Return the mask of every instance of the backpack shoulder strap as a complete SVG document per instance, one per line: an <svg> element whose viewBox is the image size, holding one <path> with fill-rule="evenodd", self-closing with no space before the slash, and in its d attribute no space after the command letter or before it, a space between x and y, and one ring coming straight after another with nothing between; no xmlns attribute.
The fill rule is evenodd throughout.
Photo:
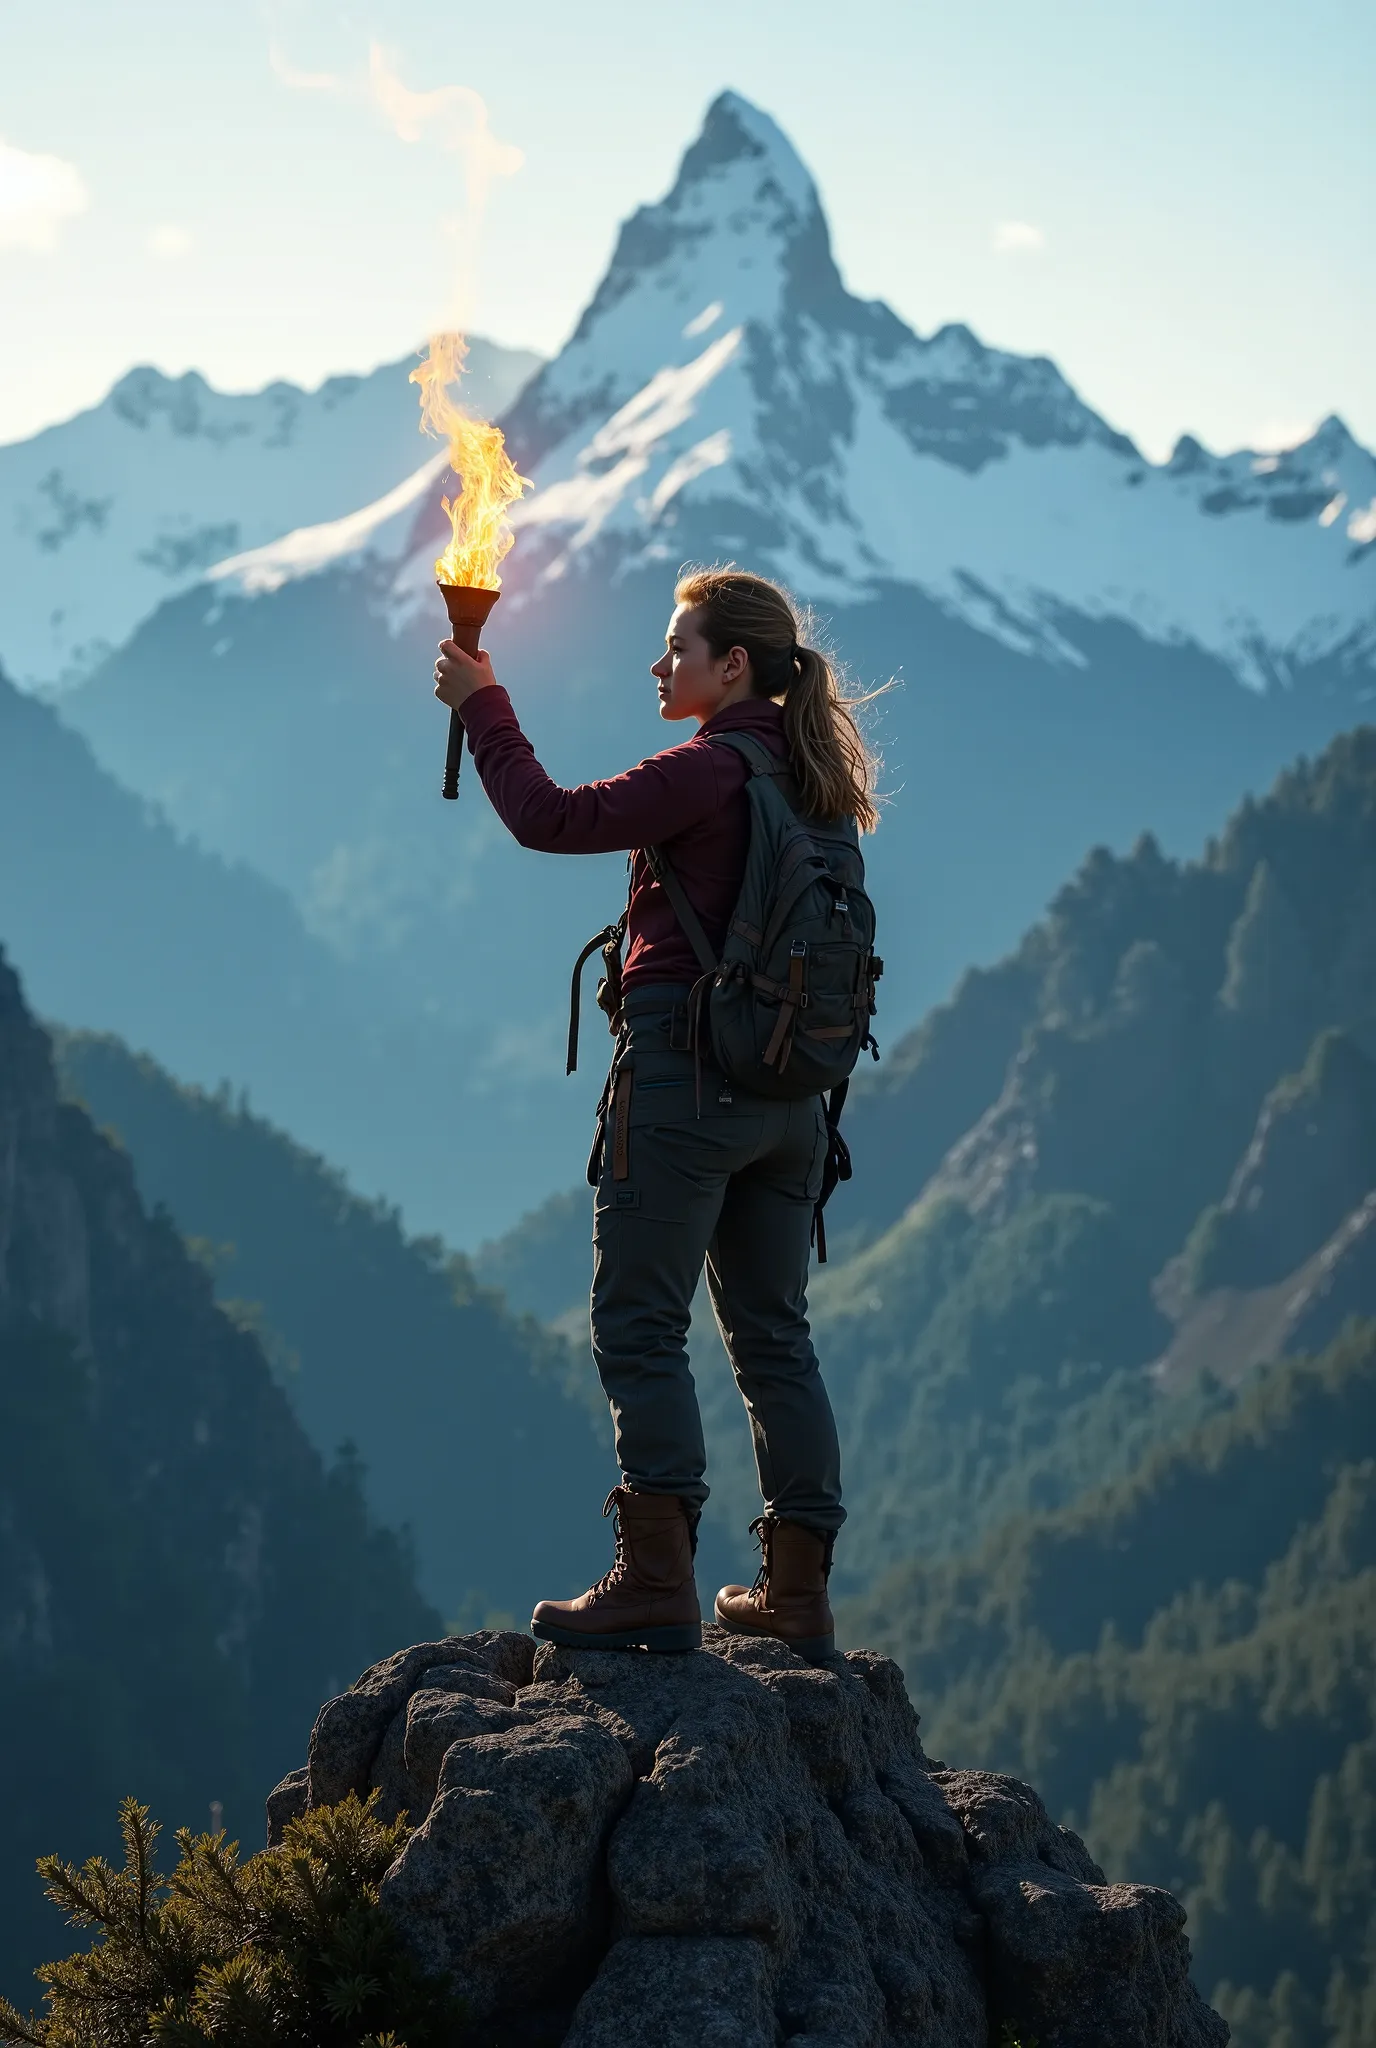
<svg viewBox="0 0 1376 2048"><path fill-rule="evenodd" d="M788 762L779 760L763 742L753 735L739 730L727 730L707 736L709 744L725 745L740 755L746 762L751 774L772 777L785 777L789 774Z"/></svg>
<svg viewBox="0 0 1376 2048"><path fill-rule="evenodd" d="M708 940L702 925L664 849L658 845L645 848L646 859L656 880L663 888L705 974L715 974L719 961Z"/></svg>
<svg viewBox="0 0 1376 2048"><path fill-rule="evenodd" d="M710 944L700 921L663 847L653 846L645 848L646 857L655 879L663 888L705 974L715 974L720 963ZM791 774L788 764L777 759L769 749L753 735L739 731L725 731L708 736L709 743L728 746L743 758L751 775L771 779L793 809L787 793L791 787Z"/></svg>
<svg viewBox="0 0 1376 2048"><path fill-rule="evenodd" d="M795 817L802 816L800 796L791 764L787 759L780 760L756 735L737 730L729 730L707 736L710 744L727 746L744 760L752 778L757 778L778 793Z"/></svg>

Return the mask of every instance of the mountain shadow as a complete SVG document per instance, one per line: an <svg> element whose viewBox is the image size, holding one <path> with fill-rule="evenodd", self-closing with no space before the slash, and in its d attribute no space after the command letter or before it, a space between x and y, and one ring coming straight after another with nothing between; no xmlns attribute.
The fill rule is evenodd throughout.
<svg viewBox="0 0 1376 2048"><path fill-rule="evenodd" d="M59 1031L55 1040L62 1084L126 1145L143 1199L164 1209L210 1266L217 1296L234 1317L259 1331L296 1415L322 1456L349 1440L363 1459L365 1497L380 1519L411 1530L420 1586L446 1619L482 1623L496 1613L523 1625L536 1598L577 1592L605 1566L605 1529L597 1510L615 1475L609 1447L594 1432L604 1413L590 1365L530 1318L517 1319L440 1240L408 1236L394 1207L358 1197L339 1173L223 1090L214 1094L180 1086L152 1062L107 1036Z"/></svg>

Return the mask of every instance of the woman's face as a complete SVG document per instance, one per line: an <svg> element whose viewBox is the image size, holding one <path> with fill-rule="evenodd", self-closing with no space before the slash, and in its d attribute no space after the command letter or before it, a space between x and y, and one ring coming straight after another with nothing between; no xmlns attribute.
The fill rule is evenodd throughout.
<svg viewBox="0 0 1376 2048"><path fill-rule="evenodd" d="M660 716L666 720L696 719L701 723L718 711L750 694L750 662L744 648L732 647L724 656L715 657L700 629L696 610L680 604L672 615L666 634L666 652L650 669L658 684Z"/></svg>

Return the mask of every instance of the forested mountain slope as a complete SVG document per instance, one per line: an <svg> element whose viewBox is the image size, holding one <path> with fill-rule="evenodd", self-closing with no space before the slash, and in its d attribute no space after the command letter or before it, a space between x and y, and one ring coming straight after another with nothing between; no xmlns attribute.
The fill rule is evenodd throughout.
<svg viewBox="0 0 1376 2048"><path fill-rule="evenodd" d="M937 1160L928 1139L940 1100L960 1091L969 1054L959 1015L989 984L967 984L945 1019L925 1025L892 1082L854 1120L857 1201L866 1202L867 1141L884 1115L889 1133L876 1210L897 1206L904 1152L892 1134L914 1128L909 1207L814 1292L818 1328L852 1445L851 1480L866 1501L864 1563L914 1547L963 1545L990 1516L1067 1497L1067 1488L1124 1468L1115 1443L1123 1420L1158 1402L1158 1388L1198 1392L1198 1369L1235 1379L1237 1362L1214 1296L1223 1278L1278 1285L1313 1260L1307 1318L1278 1337L1285 1351L1324 1343L1347 1310L1376 1312L1376 1264L1360 1204L1376 1183L1376 1124L1359 1118L1376 1046L1376 731L1363 728L1285 775L1265 801L1245 805L1200 863L1173 864L1145 841L1127 861L1094 855L1002 972L1004 1000L1023 1009L1019 1045L966 1130ZM1244 1183L1252 1230L1277 1211L1266 1262L1213 1270L1197 1242L1183 1272L1176 1261L1196 1230L1229 1243L1226 1227L1199 1218ZM1195 1347L1196 1374L1143 1375L1207 1300L1218 1339ZM1304 1103L1286 1147L1279 1143L1282 1103Z"/></svg>
<svg viewBox="0 0 1376 2048"><path fill-rule="evenodd" d="M265 1792L297 1757L320 1701L397 1642L434 1634L439 1618L417 1592L407 1547L369 1518L352 1463L326 1464L308 1442L256 1339L215 1307L209 1281L165 1216L144 1209L126 1155L97 1132L86 1112L57 1098L49 1042L27 1013L14 972L0 958L0 1748L8 1761L0 1851L0 1982L22 1996L24 1975L60 1938L33 1875L34 1856L53 1849L80 1858L108 1840L117 1799L132 1791L171 1821L206 1824L218 1799L231 1832L256 1836Z"/></svg>
<svg viewBox="0 0 1376 2048"><path fill-rule="evenodd" d="M568 1386L573 1363L567 1347L477 1284L469 1263L434 1239L408 1237L394 1208L357 1197L339 1173L229 1095L180 1087L151 1061L107 1036L62 1032L56 1042L62 1083L127 1145L144 1200L161 1205L209 1261L220 1300L261 1329L292 1406L322 1456L350 1440L362 1460L364 1494L376 1515L413 1533L420 1585L448 1621L465 1615L473 1626L499 1611L523 1625L535 1598L576 1592L606 1565L600 1503L616 1476L609 1449L594 1434L587 1389Z"/></svg>
<svg viewBox="0 0 1376 2048"><path fill-rule="evenodd" d="M1148 835L1124 858L1095 850L1006 961L973 973L864 1079L846 1113L864 1168L842 1198L849 1225L873 1233L898 1217L952 1154L940 1183L1004 1214L1023 1191L1071 1187L1119 1198L1128 1189L1141 1231L1169 1241L1188 1207L1220 1194L1271 1081L1300 1065L1312 1040L1327 1025L1356 1019L1376 1042L1376 730L1361 726L1281 775L1268 795L1242 803L1199 861L1169 861Z"/></svg>
<svg viewBox="0 0 1376 2048"><path fill-rule="evenodd" d="M227 863L177 833L154 807L116 782L47 704L17 691L0 671L0 932L39 1014L118 1035L151 1052L182 1079L215 1088L226 1076L251 1089L255 1104L311 1144L344 1134L354 1183L406 1199L408 1216L431 1217L442 1209L468 1151L445 1076L452 1043L445 1019L423 1013L389 975L341 960L309 932L286 894L241 864Z"/></svg>
<svg viewBox="0 0 1376 2048"><path fill-rule="evenodd" d="M218 392L193 370L173 379L148 364L127 371L98 405L0 450L0 660L28 688L71 681L129 635L140 620L219 561L311 523L340 519L391 490L440 452L420 435L417 393L408 380L416 357L382 365L366 376L334 376L309 392L281 379L256 392ZM538 364L538 357L473 338L464 387L476 405L502 411Z"/></svg>
<svg viewBox="0 0 1376 2048"><path fill-rule="evenodd" d="M1128 1871L1181 1892L1189 1910L1198 1982L1233 2024L1237 2048L1365 2048L1376 2036L1376 1322L1357 1323L1318 1360L1290 1362L1263 1374L1233 1410L1150 1457L1133 1476L1053 1514L1009 1522L965 1559L901 1565L845 1614L854 1639L881 1642L903 1662L931 1746L976 1754L984 1766L1034 1773L1054 1812L1081 1830L1111 1875Z"/></svg>

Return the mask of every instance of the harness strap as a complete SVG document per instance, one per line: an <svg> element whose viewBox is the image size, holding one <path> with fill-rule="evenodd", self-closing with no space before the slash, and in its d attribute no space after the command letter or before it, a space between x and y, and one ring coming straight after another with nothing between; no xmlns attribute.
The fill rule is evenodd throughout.
<svg viewBox="0 0 1376 2048"><path fill-rule="evenodd" d="M828 1141L821 1188L818 1199L814 1206L811 1239L817 1250L819 1264L827 1262L826 1236L823 1211L838 1183L852 1179L853 1168L849 1147L838 1129L850 1082L846 1078L822 1101Z"/></svg>
<svg viewBox="0 0 1376 2048"><path fill-rule="evenodd" d="M580 1016L582 971L591 954L600 948L605 951L614 942L618 947L624 934L625 922L624 916L616 925L609 925L590 939L578 956L573 972L571 986L569 1031L567 1045L566 1076L576 1072Z"/></svg>
<svg viewBox="0 0 1376 2048"><path fill-rule="evenodd" d="M713 973L709 971L700 976L690 989L686 1003L689 1032L689 1045L693 1055L695 1115L700 1119L702 1112L702 1006L714 978Z"/></svg>
<svg viewBox="0 0 1376 2048"><path fill-rule="evenodd" d="M695 1114L701 1117L701 1076L703 1005L708 992L719 971L719 961L710 944L700 920L669 858L661 846L650 846L645 849L646 860L652 874L668 897L682 930L692 946L702 971L690 990L687 1000L690 1044L694 1060Z"/></svg>
<svg viewBox="0 0 1376 2048"><path fill-rule="evenodd" d="M654 878L664 890L705 974L715 975L719 963L698 917L664 849L658 845L645 848L646 859Z"/></svg>

